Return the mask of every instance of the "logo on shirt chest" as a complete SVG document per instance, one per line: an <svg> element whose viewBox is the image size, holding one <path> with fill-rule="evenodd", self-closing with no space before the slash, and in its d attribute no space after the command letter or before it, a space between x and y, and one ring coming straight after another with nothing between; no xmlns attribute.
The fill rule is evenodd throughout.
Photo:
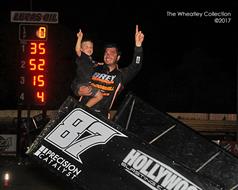
<svg viewBox="0 0 238 190"><path fill-rule="evenodd" d="M94 81L98 81L108 84L113 84L114 82L115 77L116 79L116 75L110 75L103 73L99 73L97 72L93 74L92 78Z"/></svg>

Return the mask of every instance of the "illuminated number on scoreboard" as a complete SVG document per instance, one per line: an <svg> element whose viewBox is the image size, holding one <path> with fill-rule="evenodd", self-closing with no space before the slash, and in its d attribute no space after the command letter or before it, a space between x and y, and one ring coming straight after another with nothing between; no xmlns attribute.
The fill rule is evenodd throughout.
<svg viewBox="0 0 238 190"><path fill-rule="evenodd" d="M46 72L45 74L46 68L46 62L47 64L46 57L47 50L46 47L46 42L38 41L33 41L29 42L29 50L28 65L28 69L30 73L30 78L29 76L31 88L33 89L32 94L33 92L34 99L36 104L45 104L46 102ZM40 38L45 38L46 36L46 27L39 27L36 32L36 35Z"/></svg>
<svg viewBox="0 0 238 190"><path fill-rule="evenodd" d="M47 88L47 77L46 72L47 74L48 61L47 56L48 52L47 50L48 28L48 24L30 23L23 23L19 25L19 33L20 49L19 47L20 53L20 57L18 67L19 71L18 90L17 94L18 98L18 105L45 105L48 96L46 92Z"/></svg>
<svg viewBox="0 0 238 190"><path fill-rule="evenodd" d="M36 103L44 104L46 100L45 99L45 93L46 95L45 86L45 72L46 63L45 56L44 56L46 52L45 42L30 42L30 49L29 66L29 70L31 73L31 84L33 88L33 94L34 98L36 101Z"/></svg>
<svg viewBox="0 0 238 190"><path fill-rule="evenodd" d="M28 41L38 41L47 40L47 34L48 32L47 25L31 24L20 24L19 27L19 40Z"/></svg>
<svg viewBox="0 0 238 190"><path fill-rule="evenodd" d="M39 27L39 28L36 32L37 37L42 38L40 39L45 39L46 37L46 27Z"/></svg>

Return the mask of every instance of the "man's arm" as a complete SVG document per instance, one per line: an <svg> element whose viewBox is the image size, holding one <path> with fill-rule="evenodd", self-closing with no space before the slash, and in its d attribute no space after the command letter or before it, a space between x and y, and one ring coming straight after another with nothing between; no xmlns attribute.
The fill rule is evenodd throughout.
<svg viewBox="0 0 238 190"><path fill-rule="evenodd" d="M135 46L134 53L133 57L132 62L128 67L121 69L122 72L123 84L124 85L134 78L136 75L140 70L142 65L143 59L143 51L142 44L144 40L144 35L141 30L140 32L137 25L136 25L135 38Z"/></svg>

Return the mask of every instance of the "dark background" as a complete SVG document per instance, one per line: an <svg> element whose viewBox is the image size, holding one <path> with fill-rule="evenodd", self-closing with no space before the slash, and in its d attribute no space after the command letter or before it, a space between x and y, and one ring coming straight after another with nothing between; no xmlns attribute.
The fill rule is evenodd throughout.
<svg viewBox="0 0 238 190"><path fill-rule="evenodd" d="M236 113L237 69L237 13L238 3L230 1L223 3L197 3L147 2L135 2L115 0L97 1L72 1L20 0L1 1L0 22L0 90L0 109L17 109L16 93L17 89L17 70L19 44L18 35L18 23L10 23L10 11L31 11L59 12L59 24L48 24L49 31L48 36L49 67L48 76L48 97L47 109L57 109L70 93L70 83L74 76L75 65L74 61L75 55L74 50L77 33L80 27L87 36L93 38L95 45L94 59L102 60L104 42L117 42L122 52L122 57L119 63L120 67L127 66L130 62L133 53L135 25L139 24L140 29L145 33L144 48L144 62L142 70L134 80L128 85L115 104L115 109L126 94L130 91L160 110L168 112L197 112ZM166 15L168 11L173 12L183 11L188 12L228 12L232 14L230 23L214 23L214 17L174 17Z"/></svg>

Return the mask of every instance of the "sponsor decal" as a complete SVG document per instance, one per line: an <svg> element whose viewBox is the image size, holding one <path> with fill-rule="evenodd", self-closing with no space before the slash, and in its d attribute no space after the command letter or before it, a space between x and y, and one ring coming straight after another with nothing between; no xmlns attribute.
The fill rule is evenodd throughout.
<svg viewBox="0 0 238 190"><path fill-rule="evenodd" d="M77 108L72 111L43 139L58 149L54 151L46 145L42 145L33 153L37 158L44 162L53 169L59 173L72 180L80 174L82 170L77 167L82 165L82 162L79 156L88 149L97 145L105 144L111 139L115 136L128 137L107 124L80 108ZM77 161L81 163L76 165L67 159L65 154L66 154Z"/></svg>
<svg viewBox="0 0 238 190"><path fill-rule="evenodd" d="M52 168L53 168L59 172L60 173L71 179L71 180L78 176L81 172L81 170L73 164L57 153L56 153L53 151L42 145L41 146L34 154L35 156L44 162Z"/></svg>
<svg viewBox="0 0 238 190"><path fill-rule="evenodd" d="M116 79L116 75L112 75L101 73L95 72L92 77L93 80L101 82L108 84L113 84L114 82L115 77Z"/></svg>
<svg viewBox="0 0 238 190"><path fill-rule="evenodd" d="M58 23L58 12L42 12L24 11L11 11L11 22L31 23Z"/></svg>
<svg viewBox="0 0 238 190"><path fill-rule="evenodd" d="M128 137L107 124L80 108L77 108L72 111L45 137L45 140L62 151L63 152L73 158L78 162L82 163L80 156L81 154L90 148L98 145L102 145L107 143L111 139L115 136L124 137Z"/></svg>
<svg viewBox="0 0 238 190"><path fill-rule="evenodd" d="M5 139L4 137L0 136L0 152L2 152L9 148L10 144L10 139Z"/></svg>
<svg viewBox="0 0 238 190"><path fill-rule="evenodd" d="M130 174L143 183L148 187L153 190L202 190L202 189L190 181L173 169L165 164L138 150L132 149L127 156L126 156L121 164L129 174Z"/></svg>
<svg viewBox="0 0 238 190"><path fill-rule="evenodd" d="M7 154L11 155L15 155L16 153L16 135L10 134L0 134L0 154L2 154L7 155Z"/></svg>

